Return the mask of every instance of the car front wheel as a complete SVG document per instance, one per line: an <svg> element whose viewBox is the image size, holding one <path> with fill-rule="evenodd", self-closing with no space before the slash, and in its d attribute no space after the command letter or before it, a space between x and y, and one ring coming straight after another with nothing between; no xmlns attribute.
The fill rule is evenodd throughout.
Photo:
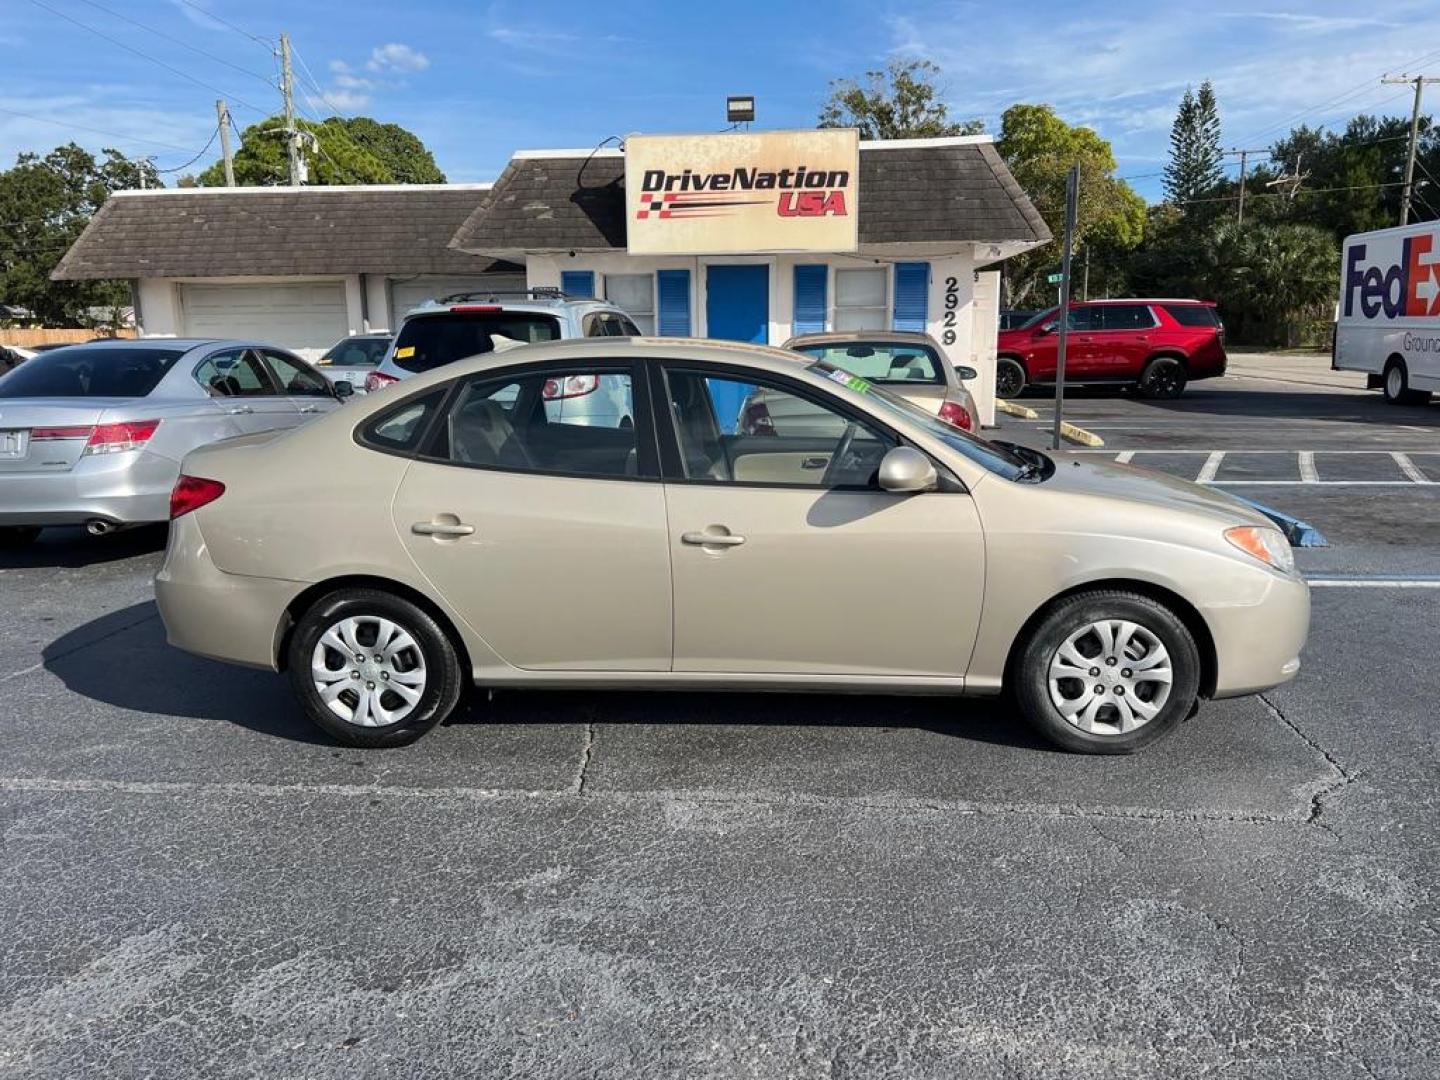
<svg viewBox="0 0 1440 1080"><path fill-rule="evenodd" d="M336 739L353 746L369 748L395 747L413 742L447 717L458 703L462 686L461 669L454 645L432 616L410 601L379 590L351 588L319 598L299 619L288 643L287 662L292 685L310 719Z"/></svg>
<svg viewBox="0 0 1440 1080"><path fill-rule="evenodd" d="M1017 396L1024 390L1027 380L1025 369L1018 361L1010 357L1000 357L997 362L995 394L1002 399L1009 399Z"/></svg>
<svg viewBox="0 0 1440 1080"><path fill-rule="evenodd" d="M1144 595L1114 589L1078 593L1058 603L1042 620L1024 646L1011 672L1012 691L1025 719L1050 741L1070 751L1093 754L1130 754L1161 738L1189 715L1198 697L1201 675L1199 651L1188 629L1172 610Z"/></svg>

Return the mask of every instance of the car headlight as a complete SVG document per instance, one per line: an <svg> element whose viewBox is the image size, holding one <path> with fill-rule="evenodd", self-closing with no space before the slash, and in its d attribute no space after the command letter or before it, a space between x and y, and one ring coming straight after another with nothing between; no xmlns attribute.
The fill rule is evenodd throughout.
<svg viewBox="0 0 1440 1080"><path fill-rule="evenodd" d="M1230 544L1276 570L1286 574L1294 574L1295 562L1293 551L1286 537L1277 529L1259 526L1238 526L1226 530L1223 535Z"/></svg>

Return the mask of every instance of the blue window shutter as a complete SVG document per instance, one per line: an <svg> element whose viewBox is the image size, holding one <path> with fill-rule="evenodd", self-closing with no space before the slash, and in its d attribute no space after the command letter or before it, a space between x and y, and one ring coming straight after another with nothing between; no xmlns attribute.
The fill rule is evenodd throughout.
<svg viewBox="0 0 1440 1080"><path fill-rule="evenodd" d="M796 335L825 332L827 315L827 266L822 264L808 264L794 266L794 306L792 332Z"/></svg>
<svg viewBox="0 0 1440 1080"><path fill-rule="evenodd" d="M660 336L689 336L691 332L691 306L690 271L685 269L657 270L657 331Z"/></svg>
<svg viewBox="0 0 1440 1080"><path fill-rule="evenodd" d="M593 271L562 271L561 276L561 291L569 297L582 298L595 298L595 276Z"/></svg>
<svg viewBox="0 0 1440 1080"><path fill-rule="evenodd" d="M895 280L893 329L901 331L925 332L928 315L928 296L930 265L925 262L896 263L894 270Z"/></svg>

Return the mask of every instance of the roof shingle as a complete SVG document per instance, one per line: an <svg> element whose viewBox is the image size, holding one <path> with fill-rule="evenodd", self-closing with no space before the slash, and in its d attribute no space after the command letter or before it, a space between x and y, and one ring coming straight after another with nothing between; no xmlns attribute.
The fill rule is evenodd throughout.
<svg viewBox="0 0 1440 1080"><path fill-rule="evenodd" d="M111 195L52 273L56 280L156 277L285 276L367 273L387 274L477 273L508 268L447 247L450 239L486 192L477 186L417 186L406 188L327 188L216 190Z"/></svg>

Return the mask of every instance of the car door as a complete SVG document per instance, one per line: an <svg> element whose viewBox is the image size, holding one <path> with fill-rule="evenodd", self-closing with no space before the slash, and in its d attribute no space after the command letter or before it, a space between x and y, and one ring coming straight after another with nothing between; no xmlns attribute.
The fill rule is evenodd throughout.
<svg viewBox="0 0 1440 1080"><path fill-rule="evenodd" d="M303 423L334 410L341 404L331 383L297 357L276 349L265 349L260 352L275 382L297 415L296 423Z"/></svg>
<svg viewBox="0 0 1440 1080"><path fill-rule="evenodd" d="M509 665L530 670L666 671L670 668L672 617L665 499L651 425L642 403L629 425L572 424L546 414L545 386L577 381L610 380L634 387L630 364L547 364L473 376L456 382L430 439L404 476L393 503L394 525L416 567L444 599Z"/></svg>
<svg viewBox="0 0 1440 1080"><path fill-rule="evenodd" d="M1103 371L1100 361L1100 319L1097 307L1079 306L1070 309L1067 340L1066 381L1080 381L1103 377Z"/></svg>
<svg viewBox="0 0 1440 1080"><path fill-rule="evenodd" d="M1110 379L1134 379L1139 377L1145 361L1152 351L1157 321L1149 306L1144 304L1104 304L1096 309L1100 316L1100 331L1097 336L1096 361L1098 377Z"/></svg>
<svg viewBox="0 0 1440 1080"><path fill-rule="evenodd" d="M300 421L296 410L281 392L257 350L243 347L229 347L207 354L194 369L194 377L243 434L251 434L295 426Z"/></svg>
<svg viewBox="0 0 1440 1080"><path fill-rule="evenodd" d="M878 489L874 478L881 456L899 440L896 434L816 388L752 371L719 372L676 362L654 376L657 418L665 464L674 611L674 671L961 678L972 650L983 596L984 546L978 515L967 492L896 495ZM824 412L828 421L761 433L724 431L715 402L731 399L745 386L784 415Z"/></svg>

